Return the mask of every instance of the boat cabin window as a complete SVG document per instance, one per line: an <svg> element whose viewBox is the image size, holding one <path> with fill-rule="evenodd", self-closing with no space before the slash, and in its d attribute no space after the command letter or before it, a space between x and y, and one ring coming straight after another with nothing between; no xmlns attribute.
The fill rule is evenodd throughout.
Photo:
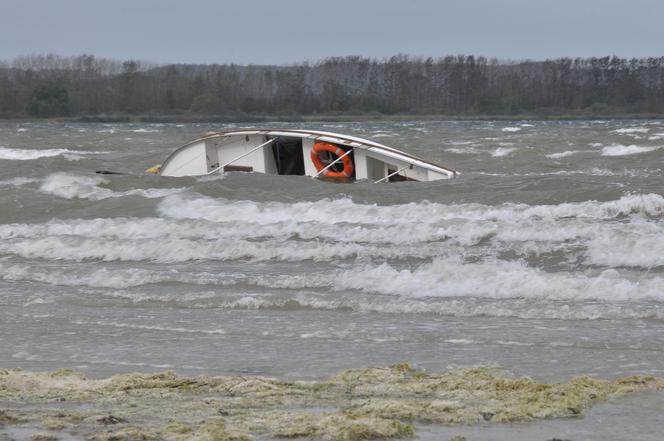
<svg viewBox="0 0 664 441"><path fill-rule="evenodd" d="M305 175L305 166L304 161L302 139L300 138L279 137L272 145L272 149L276 163L277 169L279 175Z"/></svg>

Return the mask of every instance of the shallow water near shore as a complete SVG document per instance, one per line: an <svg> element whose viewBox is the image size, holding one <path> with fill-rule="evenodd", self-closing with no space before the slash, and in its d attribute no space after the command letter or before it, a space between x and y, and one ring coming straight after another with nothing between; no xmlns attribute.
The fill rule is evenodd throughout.
<svg viewBox="0 0 664 441"><path fill-rule="evenodd" d="M567 382L579 374L611 379L633 375L664 375L664 121L489 121L316 123L307 127L366 137L457 169L462 175L453 181L375 185L369 183L335 184L304 178L235 173L207 178L163 178L151 176L99 176L93 171L101 169L138 173L162 161L173 149L205 132L242 124L93 124L0 122L0 367L44 371L68 367L95 379L126 372L171 370L181 375L255 375L294 380L318 380L351 368L407 363L429 373L461 367L494 366L544 382ZM511 436L614 440L625 439L617 421L632 424L640 439L656 439L661 422L651 409L662 409L662 393L650 391L596 405L584 419L561 419L523 425L496 425L446 429L438 425L418 427L417 436L428 439L460 433L471 439L507 439ZM269 126L301 127L289 122Z"/></svg>

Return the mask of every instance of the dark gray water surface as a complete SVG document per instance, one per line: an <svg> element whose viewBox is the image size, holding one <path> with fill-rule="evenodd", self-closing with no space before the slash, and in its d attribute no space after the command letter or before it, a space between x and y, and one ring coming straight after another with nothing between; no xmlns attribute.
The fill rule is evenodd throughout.
<svg viewBox="0 0 664 441"><path fill-rule="evenodd" d="M42 370L69 367L97 377L119 372L171 369L184 374L255 374L303 379L327 376L345 368L406 362L426 370L443 370L455 366L495 365L545 381L565 381L578 374L612 377L634 374L664 374L664 121L637 121L402 122L311 124L306 127L367 137L457 169L463 174L453 181L375 185L369 183L333 184L305 178L234 173L208 178L168 178L94 175L98 168L138 173L162 161L173 149L207 131L233 127L229 125L0 123L0 366ZM662 408L662 395L644 393L635 407L630 400L609 405L584 421L555 422L554 429L585 439L624 439L606 417L617 408L641 430L639 439L654 439L664 422L643 409ZM504 440L523 430L543 436L549 432L528 426L515 434L505 425ZM472 439L484 439L480 427L470 432ZM274 123L278 126L303 128L300 124Z"/></svg>

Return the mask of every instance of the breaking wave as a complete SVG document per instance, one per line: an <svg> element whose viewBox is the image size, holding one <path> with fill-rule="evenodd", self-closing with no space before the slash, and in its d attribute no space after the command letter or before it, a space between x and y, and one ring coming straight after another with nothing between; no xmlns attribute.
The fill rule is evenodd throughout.
<svg viewBox="0 0 664 441"><path fill-rule="evenodd" d="M51 157L62 156L69 160L77 160L82 159L84 155L92 155L109 153L107 152L78 151L66 149L20 149L8 148L0 146L0 160L16 160L25 161Z"/></svg>
<svg viewBox="0 0 664 441"><path fill-rule="evenodd" d="M644 153L653 151L658 149L659 147L652 146L648 147L644 146L631 145L627 146L618 144L619 145L608 146L602 148L602 156L623 156Z"/></svg>
<svg viewBox="0 0 664 441"><path fill-rule="evenodd" d="M286 221L329 223L358 223L385 225L406 223L412 225L436 223L442 220L457 220L515 221L569 218L611 219L632 214L640 214L650 216L660 216L664 214L664 197L657 194L636 194L623 196L619 199L603 202L591 201L553 205L535 205L508 203L494 206L474 203L464 204L446 204L423 202L384 206L369 204L358 204L347 198L309 202L284 203L274 202L233 201L190 194L166 196L159 204L159 211L162 215L176 219L201 219L214 222L245 221L262 224Z"/></svg>
<svg viewBox="0 0 664 441"><path fill-rule="evenodd" d="M645 127L632 127L628 128L623 128L614 130L615 133L623 134L638 133L647 133L651 130L650 129Z"/></svg>
<svg viewBox="0 0 664 441"><path fill-rule="evenodd" d="M491 156L496 157L502 157L510 155L512 153L517 150L516 148L504 147L498 147L496 150L491 153Z"/></svg>
<svg viewBox="0 0 664 441"><path fill-rule="evenodd" d="M158 198L179 192L184 191L184 189L176 188L154 189L134 189L121 192L117 192L100 186L110 183L103 178L96 176L81 176L64 173L55 173L46 177L39 188L40 192L66 199L83 199L98 200L129 196L141 196L147 198Z"/></svg>
<svg viewBox="0 0 664 441"><path fill-rule="evenodd" d="M365 295L356 293L346 296L331 296L327 293L300 292L281 295L275 294L265 295L238 294L234 296L214 296L211 292L206 298L180 295L165 296L138 294L128 291L118 291L114 293L116 300L134 303L164 303L199 309L298 309L303 308L317 310L348 310L364 313L413 314L429 314L464 317L486 316L491 317L514 317L530 319L562 319L566 320L609 319L649 319L664 320L664 311L659 307L637 302L603 302L592 300L571 302L567 301L547 300L529 298L489 299L470 297L436 298L419 298L388 296Z"/></svg>
<svg viewBox="0 0 664 441"><path fill-rule="evenodd" d="M557 159L574 155L575 154L579 153L579 151L572 151L568 150L568 151L544 155L548 158L553 159Z"/></svg>
<svg viewBox="0 0 664 441"><path fill-rule="evenodd" d="M240 308L302 307L323 309L348 308L361 311L545 317L619 317L622 311L629 316L663 318L646 302L664 303L664 197L656 194L632 194L616 200L540 205L507 203L501 205L420 203L386 206L357 203L348 198L289 203L224 200L188 193L165 195L156 208L162 217L52 220L44 223L0 224L0 279L60 286L80 286L112 290L112 296L128 296L138 301L186 301L189 306ZM74 177L74 190L66 190L67 176L52 175L64 197L102 198L121 193L99 187L103 179ZM231 271L227 265L245 267L245 262L277 262L256 271ZM65 263L53 267L13 262L16 256L24 259L60 261ZM151 290L133 294L132 288L155 284L165 287L154 295ZM109 269L104 262L147 262L140 267L119 263ZM201 298L198 289L213 289ZM70 262L86 262L85 268ZM601 302L593 307L584 302Z"/></svg>
<svg viewBox="0 0 664 441"><path fill-rule="evenodd" d="M20 177L16 177L11 179L0 181L0 185L3 186L19 187L24 185L42 181L37 178Z"/></svg>
<svg viewBox="0 0 664 441"><path fill-rule="evenodd" d="M126 269L118 270L97 269L87 273L69 271L59 274L57 269L32 269L19 265L0 265L0 277L5 280L37 282L65 286L89 286L97 288L108 288L107 295L114 299L136 303L169 303L191 308L257 309L288 308L304 308L328 310L348 309L361 312L430 314L462 316L486 315L502 317L582 319L611 318L645 318L664 319L662 286L664 279L660 276L639 277L636 273L623 273L610 269L593 274L551 273L528 267L525 263L492 261L468 263L455 258L438 259L414 269L400 269L387 263L332 271L318 270L308 275L244 274ZM165 284L158 290L135 290L131 288L154 283ZM172 283L202 287L203 291L173 287Z"/></svg>
<svg viewBox="0 0 664 441"><path fill-rule="evenodd" d="M546 205L508 204L493 206L478 204L449 205L424 202L390 206L358 204L349 199L325 200L298 203L232 201L191 194L170 194L158 203L158 209L163 217L54 220L39 224L0 224L0 252L30 258L69 260L184 262L197 260L312 261L331 261L347 259L421 260L457 255L475 258L495 257L506 251L524 258L538 258L543 255L561 253L576 257L577 264L613 267L647 267L663 265L664 225L658 220L664 213L664 198L656 194L623 196L620 200ZM74 192L58 180L57 191L64 197L103 198L126 194L96 187L99 178L91 178L90 188L84 192L78 185ZM157 197L175 189L147 189L128 193ZM642 247L647 243L650 251L644 252Z"/></svg>

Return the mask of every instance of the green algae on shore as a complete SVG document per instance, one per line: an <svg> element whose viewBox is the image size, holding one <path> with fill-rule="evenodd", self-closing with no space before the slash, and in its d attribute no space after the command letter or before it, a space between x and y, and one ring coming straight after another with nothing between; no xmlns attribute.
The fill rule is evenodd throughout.
<svg viewBox="0 0 664 441"><path fill-rule="evenodd" d="M385 368L350 369L330 378L315 382L287 381L270 378L242 376L210 377L180 377L171 372L151 374L124 374L101 380L88 379L76 372L63 370L47 373L35 373L18 370L0 370L0 426L35 427L42 430L57 431L93 441L165 440L180 441L245 441L254 436L343 440L406 438L414 436L414 423L465 424L484 422L524 422L540 418L574 417L580 415L596 402L647 389L664 390L664 378L637 376L608 380L585 377L576 378L567 383L545 384L526 378L510 378L498 369L486 368L455 369L441 374L417 371L405 364Z"/></svg>

